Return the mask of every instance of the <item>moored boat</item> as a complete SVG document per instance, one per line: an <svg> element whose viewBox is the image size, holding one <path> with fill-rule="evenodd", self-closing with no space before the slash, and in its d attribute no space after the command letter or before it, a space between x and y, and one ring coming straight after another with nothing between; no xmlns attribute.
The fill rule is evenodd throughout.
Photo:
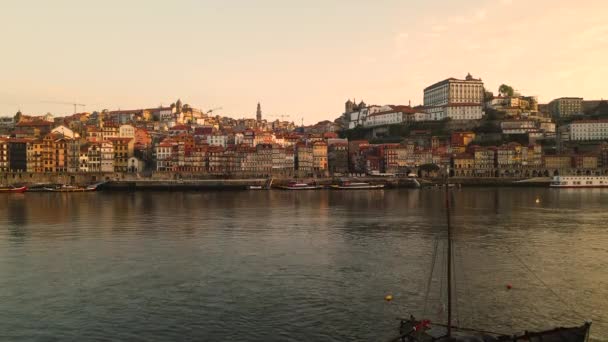
<svg viewBox="0 0 608 342"><path fill-rule="evenodd" d="M67 185L60 185L62 186L52 187L47 187L44 189L48 192L84 192L95 191L97 187L83 187Z"/></svg>
<svg viewBox="0 0 608 342"><path fill-rule="evenodd" d="M411 342L444 341L481 342L522 342L526 341L533 342L585 342L589 340L591 322L587 321L580 325L575 325L568 327L560 327L532 332L528 331L512 334L493 331L476 327L464 327L455 325L452 317L453 307L453 297L456 293L453 289L452 283L456 277L452 274L455 270L453 258L456 254L453 250L453 236L451 224L451 211L450 200L451 196L449 186L445 186L445 210L447 226L447 250L443 253L439 253L437 241L433 252L432 269L435 264L436 256L440 259L445 258L445 265L447 265L442 272L448 271L443 274L447 283L447 323L432 323L429 319L417 320L411 314L409 319L402 319L399 328L399 336L390 341ZM427 293L425 299L425 308L433 276L433 268L427 286ZM517 258L528 271L533 272L523 261ZM565 303L558 294L552 291L553 295L557 297L561 302ZM441 290L443 293L443 282L441 282ZM384 299L390 301L392 296ZM545 286L544 282L537 277ZM511 284L506 287L510 289Z"/></svg>
<svg viewBox="0 0 608 342"><path fill-rule="evenodd" d="M382 189L386 186L382 184L373 184L362 182L353 182L345 181L338 185L332 185L331 187L332 189L341 190L356 190L377 189Z"/></svg>
<svg viewBox="0 0 608 342"><path fill-rule="evenodd" d="M555 176L550 184L550 187L557 188L599 188L608 187L608 176Z"/></svg>
<svg viewBox="0 0 608 342"><path fill-rule="evenodd" d="M314 184L302 183L296 182L294 181L285 186L280 186L281 189L290 190L314 190L321 189L324 187L323 186L312 183Z"/></svg>
<svg viewBox="0 0 608 342"><path fill-rule="evenodd" d="M0 193L22 193L26 191L27 189L27 187L23 186L19 187L11 186L0 186Z"/></svg>

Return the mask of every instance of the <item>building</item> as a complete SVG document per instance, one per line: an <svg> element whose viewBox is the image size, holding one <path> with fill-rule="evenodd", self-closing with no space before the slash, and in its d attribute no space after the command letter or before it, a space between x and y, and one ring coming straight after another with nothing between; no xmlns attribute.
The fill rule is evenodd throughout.
<svg viewBox="0 0 608 342"><path fill-rule="evenodd" d="M598 168L599 161L598 156L594 155L579 155L581 154L573 156L572 160L573 164L572 167L576 169L594 170Z"/></svg>
<svg viewBox="0 0 608 342"><path fill-rule="evenodd" d="M53 123L45 120L35 120L31 121L22 121L16 124L15 133L16 137L40 137L50 133L53 127Z"/></svg>
<svg viewBox="0 0 608 342"><path fill-rule="evenodd" d="M30 141L26 139L22 139L17 138L13 139L8 139L8 165L9 171L14 172L27 172L27 145Z"/></svg>
<svg viewBox="0 0 608 342"><path fill-rule="evenodd" d="M134 149L134 139L129 137L114 137L107 140L113 145L114 159L114 172L127 172L129 168L129 158L133 157Z"/></svg>
<svg viewBox="0 0 608 342"><path fill-rule="evenodd" d="M468 153L463 153L461 154L456 154L453 158L453 168L454 176L473 176L473 172L475 165L475 160L474 156Z"/></svg>
<svg viewBox="0 0 608 342"><path fill-rule="evenodd" d="M212 146L220 146L226 149L228 140L228 136L220 134L211 134L213 135L208 135L206 139L207 144L211 145Z"/></svg>
<svg viewBox="0 0 608 342"><path fill-rule="evenodd" d="M1 138L0 136L0 172L7 172L9 169L9 149L8 138Z"/></svg>
<svg viewBox="0 0 608 342"><path fill-rule="evenodd" d="M430 115L431 120L442 120L448 118L455 120L474 120L481 119L484 114L483 108L484 92L483 82L479 79L473 78L469 73L464 80L450 78L434 84L424 89L424 108Z"/></svg>
<svg viewBox="0 0 608 342"><path fill-rule="evenodd" d="M570 169L572 166L572 156L568 155L544 155L544 164L545 168L552 170L557 170Z"/></svg>
<svg viewBox="0 0 608 342"><path fill-rule="evenodd" d="M342 173L348 173L348 142L337 142L328 145L328 169L331 174Z"/></svg>
<svg viewBox="0 0 608 342"><path fill-rule="evenodd" d="M603 140L608 139L608 120L577 120L579 121L574 121L568 125L566 129L568 133L568 140L573 141Z"/></svg>
<svg viewBox="0 0 608 342"><path fill-rule="evenodd" d="M37 140L30 141L27 145L27 172L43 172L44 168L42 162L42 148L43 144L41 139L35 139Z"/></svg>
<svg viewBox="0 0 608 342"><path fill-rule="evenodd" d="M100 163L100 172L114 172L114 147L111 141L102 141L100 144L100 156L101 154Z"/></svg>
<svg viewBox="0 0 608 342"><path fill-rule="evenodd" d="M172 167L173 152L174 146L177 147L177 143L170 139L166 139L161 142L155 147L157 166L157 171L170 171Z"/></svg>
<svg viewBox="0 0 608 342"><path fill-rule="evenodd" d="M128 172L140 172L144 171L145 167L145 162L141 159L133 156L128 159Z"/></svg>
<svg viewBox="0 0 608 342"><path fill-rule="evenodd" d="M256 119L259 124L262 120L262 114L261 105L258 101L256 112Z"/></svg>
<svg viewBox="0 0 608 342"><path fill-rule="evenodd" d="M562 118L569 117L573 115L583 115L583 108L582 106L583 98L575 97L563 97L556 99L552 100L548 105L548 109L550 114L555 118Z"/></svg>
<svg viewBox="0 0 608 342"><path fill-rule="evenodd" d="M42 149L41 153L42 161L42 168L44 172L68 172L69 150L69 143L72 139L65 138L62 134L56 133L49 133L42 140Z"/></svg>
<svg viewBox="0 0 608 342"><path fill-rule="evenodd" d="M450 145L453 146L462 146L466 147L467 146L474 140L476 136L474 132L466 131L464 132L454 132L451 134Z"/></svg>
<svg viewBox="0 0 608 342"><path fill-rule="evenodd" d="M50 133L57 133L62 135L65 137L69 138L74 139L79 137L79 135L72 130L67 127L63 125L60 125L52 129Z"/></svg>
<svg viewBox="0 0 608 342"><path fill-rule="evenodd" d="M318 141L313 143L313 167L314 171L324 173L328 168L328 149L326 143L322 141Z"/></svg>
<svg viewBox="0 0 608 342"><path fill-rule="evenodd" d="M298 143L296 146L296 151L295 160L297 169L301 175L307 175L312 174L313 170L313 151L312 147L305 143Z"/></svg>
<svg viewBox="0 0 608 342"><path fill-rule="evenodd" d="M476 146L472 148L474 159L474 167L476 176L494 176L494 170L496 167L496 147L487 147L487 148Z"/></svg>
<svg viewBox="0 0 608 342"><path fill-rule="evenodd" d="M122 138L135 138L136 136L136 129L132 125L126 124L124 124L119 126L119 131L118 136Z"/></svg>

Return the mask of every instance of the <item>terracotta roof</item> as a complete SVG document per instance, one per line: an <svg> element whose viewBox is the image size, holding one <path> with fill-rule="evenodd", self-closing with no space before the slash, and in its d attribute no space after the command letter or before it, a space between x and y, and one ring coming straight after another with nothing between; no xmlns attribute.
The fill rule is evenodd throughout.
<svg viewBox="0 0 608 342"><path fill-rule="evenodd" d="M24 122L22 121L17 124L17 126L23 127L34 126L52 126L53 124L53 122L46 121L42 120L34 120L36 121L32 121Z"/></svg>

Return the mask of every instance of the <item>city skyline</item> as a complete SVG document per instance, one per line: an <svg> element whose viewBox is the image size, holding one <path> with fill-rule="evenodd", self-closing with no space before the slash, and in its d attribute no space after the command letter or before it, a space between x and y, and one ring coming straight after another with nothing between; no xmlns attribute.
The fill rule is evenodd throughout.
<svg viewBox="0 0 608 342"><path fill-rule="evenodd" d="M467 72L483 79L487 89L495 92L501 83L510 84L524 94L536 96L544 103L561 96L579 96L588 99L603 99L602 80L608 76L608 67L601 63L608 47L608 25L602 21L608 5L601 1L535 1L527 4L520 0L485 1L469 0L456 4L445 1L414 2L384 1L382 5L360 2L335 1L330 3L287 4L271 0L252 3L237 0L230 5L218 1L161 3L144 2L88 4L71 1L32 4L10 3L0 16L0 27L7 50L0 65L0 116L12 115L19 109L28 114L52 113L58 115L72 114L73 106L49 104L44 101L77 102L87 104L86 111L142 108L169 104L177 98L198 108L224 107L219 114L234 117L255 117L255 105L261 101L264 114L290 114L289 120L300 124L302 116L306 124L337 117L343 110L344 100L355 98L370 104L422 104L423 89L439 80L451 77L463 78Z"/></svg>

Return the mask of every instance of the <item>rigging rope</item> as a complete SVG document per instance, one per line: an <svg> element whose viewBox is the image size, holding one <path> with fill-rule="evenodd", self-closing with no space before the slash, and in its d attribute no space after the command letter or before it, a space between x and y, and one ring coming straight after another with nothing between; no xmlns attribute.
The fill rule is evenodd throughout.
<svg viewBox="0 0 608 342"><path fill-rule="evenodd" d="M509 251L522 265L525 269L529 272L548 290L564 305L572 311L579 319L586 320L586 318L578 312L568 303L563 299L550 287L546 283L528 266L524 263L522 259L507 246L505 246Z"/></svg>
<svg viewBox="0 0 608 342"><path fill-rule="evenodd" d="M445 311L445 307L443 299L444 297L444 293L443 289L444 285L444 280L446 272L446 262L441 262L440 285L439 299L440 307L440 314L444 315ZM447 248L442 247L442 256L441 260L446 260L446 253Z"/></svg>
<svg viewBox="0 0 608 342"><path fill-rule="evenodd" d="M459 250L460 257L458 259L460 262L461 272L463 280L464 288L464 292L467 298L469 299L471 311L471 315L469 315L469 324L472 324L474 321L474 317L478 316L477 315L474 302L473 301L473 297L471 292L471 288L469 285L468 278L466 274L465 268L463 251Z"/></svg>
<svg viewBox="0 0 608 342"><path fill-rule="evenodd" d="M426 291L424 299L423 316L426 316L427 310L428 298L430 291L431 286L433 277L437 255L438 246L439 242L439 238L435 237L434 249L433 250L431 266L431 272L430 272L426 287Z"/></svg>
<svg viewBox="0 0 608 342"><path fill-rule="evenodd" d="M453 276L453 282L454 286L453 293L454 298L453 305L455 308L456 315L455 320L457 325L460 325L460 318L461 318L459 310L458 299L458 294L456 276L456 263L454 262L450 266L453 270L452 274ZM455 244L453 242L452 245L452 260L455 260L456 254L455 248ZM449 240L448 243L452 243Z"/></svg>

